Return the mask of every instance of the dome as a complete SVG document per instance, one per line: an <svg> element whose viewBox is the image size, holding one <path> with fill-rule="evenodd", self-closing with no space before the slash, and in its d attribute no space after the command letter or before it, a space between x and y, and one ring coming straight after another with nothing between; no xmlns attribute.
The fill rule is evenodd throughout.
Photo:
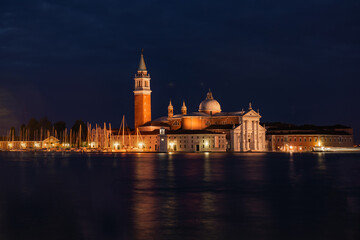
<svg viewBox="0 0 360 240"><path fill-rule="evenodd" d="M212 93L210 90L209 91L205 100L200 103L199 108L199 112L204 112L208 114L212 114L221 112L221 107L218 101L213 98Z"/></svg>

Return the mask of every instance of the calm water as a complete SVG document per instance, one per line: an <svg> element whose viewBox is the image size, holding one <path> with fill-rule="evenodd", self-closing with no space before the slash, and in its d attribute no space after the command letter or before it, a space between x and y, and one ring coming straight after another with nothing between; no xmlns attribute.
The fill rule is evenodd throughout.
<svg viewBox="0 0 360 240"><path fill-rule="evenodd" d="M0 239L185 239L360 239L360 154L246 154L108 154L16 153L0 153Z"/></svg>

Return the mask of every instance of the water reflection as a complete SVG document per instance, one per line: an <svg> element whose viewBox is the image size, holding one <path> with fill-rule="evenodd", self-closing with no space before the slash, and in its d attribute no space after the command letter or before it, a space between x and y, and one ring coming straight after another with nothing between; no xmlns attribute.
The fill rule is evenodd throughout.
<svg viewBox="0 0 360 240"><path fill-rule="evenodd" d="M155 159L151 158L146 158L144 159L140 156L135 159L134 186L133 206L134 220L133 220L135 232L135 239L147 239L151 238L156 239L156 235L158 232L158 226L156 223L158 211L157 206L157 198L154 193L155 183Z"/></svg>
<svg viewBox="0 0 360 240"><path fill-rule="evenodd" d="M204 163L204 167L203 165L204 171L204 176L203 180L206 182L210 182L211 180L211 166L209 154L208 152L206 155L205 153Z"/></svg>
<svg viewBox="0 0 360 240"><path fill-rule="evenodd" d="M318 169L321 170L326 170L325 159L325 153L321 152L319 152L318 154L317 152L318 160Z"/></svg>
<svg viewBox="0 0 360 240"><path fill-rule="evenodd" d="M360 211L360 183L359 176L360 166L359 155L323 154L178 154L120 154L116 155L96 154L18 154L0 153L0 239L213 239L305 239L314 237L318 239L342 239L345 231L349 239L359 239Z"/></svg>

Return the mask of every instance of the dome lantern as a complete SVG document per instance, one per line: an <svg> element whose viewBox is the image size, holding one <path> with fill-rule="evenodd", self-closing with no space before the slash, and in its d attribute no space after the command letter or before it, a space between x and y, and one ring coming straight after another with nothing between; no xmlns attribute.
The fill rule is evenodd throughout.
<svg viewBox="0 0 360 240"><path fill-rule="evenodd" d="M215 114L221 112L221 107L218 101L214 99L212 93L210 89L209 90L209 91L205 100L200 103L199 108L199 112L203 112L207 114Z"/></svg>

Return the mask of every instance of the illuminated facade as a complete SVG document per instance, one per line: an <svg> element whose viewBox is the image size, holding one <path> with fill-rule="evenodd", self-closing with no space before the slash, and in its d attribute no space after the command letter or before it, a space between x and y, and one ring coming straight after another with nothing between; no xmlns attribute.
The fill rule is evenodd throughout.
<svg viewBox="0 0 360 240"><path fill-rule="evenodd" d="M271 124L267 125L267 136L268 150L273 151L312 151L314 147L322 147L345 148L353 147L353 132L352 128L340 125L330 126L319 126L309 125L299 126L287 124L281 124Z"/></svg>
<svg viewBox="0 0 360 240"><path fill-rule="evenodd" d="M10 140L0 141L0 150L9 150L7 151L14 150L38 150L42 149L61 148L65 148L69 147L69 144L60 144L60 140L52 136L51 136L47 138L41 141L42 140L34 141L22 141L18 139Z"/></svg>
<svg viewBox="0 0 360 240"><path fill-rule="evenodd" d="M161 128L165 128L169 137L169 145L168 149L175 151L205 151L206 145L210 151L232 151L236 152L245 151L266 151L265 136L266 130L260 124L260 113L253 110L250 102L248 111L230 112L222 112L221 106L218 101L214 99L212 92L209 90L204 101L200 102L198 112L187 113L187 108L184 101L181 110L181 114L174 114L174 108L171 102L169 103L167 116L161 117L138 127L142 133L152 131ZM193 140L181 140L187 142L180 144L180 136L184 139L186 134ZM204 134L200 136L203 141L194 142L194 135L197 140L199 136L195 136L196 133ZM179 134L178 138L171 138L169 134ZM212 136L208 138L212 134L221 134L218 136Z"/></svg>

